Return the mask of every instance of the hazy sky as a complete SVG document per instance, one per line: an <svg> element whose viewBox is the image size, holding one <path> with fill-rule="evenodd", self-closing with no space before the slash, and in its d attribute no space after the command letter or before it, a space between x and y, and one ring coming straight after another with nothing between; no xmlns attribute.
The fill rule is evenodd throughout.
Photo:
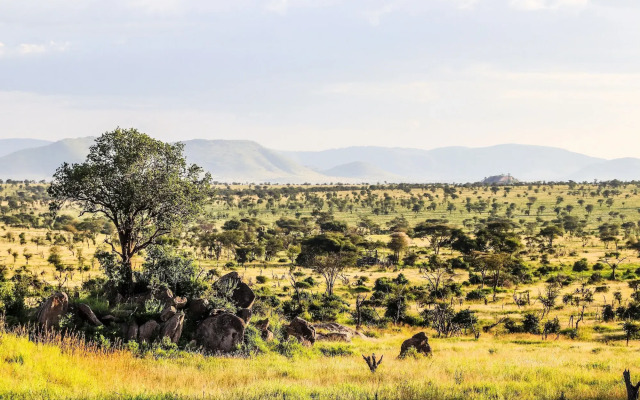
<svg viewBox="0 0 640 400"><path fill-rule="evenodd" d="M277 149L318 149L356 145L375 145L431 148L450 145L481 146L503 143L552 145L607 158L629 156L640 157L640 0L343 0L0 0L0 138L28 137L52 139L96 135L119 126L134 127L164 140L199 138L249 139Z"/></svg>

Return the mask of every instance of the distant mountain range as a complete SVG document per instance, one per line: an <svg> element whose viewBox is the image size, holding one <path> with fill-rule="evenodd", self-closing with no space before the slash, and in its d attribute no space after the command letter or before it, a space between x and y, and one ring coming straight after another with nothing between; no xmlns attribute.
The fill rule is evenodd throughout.
<svg viewBox="0 0 640 400"><path fill-rule="evenodd" d="M242 140L198 140L185 141L185 154L189 162L198 164L211 173L215 180L223 182L321 183L332 182L354 183L399 182L442 182L461 183L482 181L485 177L507 173L521 181L556 181L565 180L584 181L617 179L624 180L640 180L640 158L626 158L607 160L551 147L510 144L479 148L449 147L427 150L407 148L353 147L319 151L284 152L266 148L255 142ZM77 163L84 160L95 138L87 137L53 142L25 139L0 139L0 178L48 180L58 166L64 162Z"/></svg>

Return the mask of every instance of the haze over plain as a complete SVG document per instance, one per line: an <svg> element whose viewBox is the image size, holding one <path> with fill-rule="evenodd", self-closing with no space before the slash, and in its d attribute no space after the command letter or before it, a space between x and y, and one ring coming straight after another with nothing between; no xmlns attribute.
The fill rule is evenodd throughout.
<svg viewBox="0 0 640 400"><path fill-rule="evenodd" d="M636 45L640 42L640 2L627 0L445 0L347 1L342 0L188 1L38 1L0 3L0 137L56 140L73 137L96 136L117 126L137 128L163 140L212 139L247 139L277 150L311 150L367 145L429 149L447 146L481 147L509 143L555 146L600 158L639 157L640 56Z"/></svg>

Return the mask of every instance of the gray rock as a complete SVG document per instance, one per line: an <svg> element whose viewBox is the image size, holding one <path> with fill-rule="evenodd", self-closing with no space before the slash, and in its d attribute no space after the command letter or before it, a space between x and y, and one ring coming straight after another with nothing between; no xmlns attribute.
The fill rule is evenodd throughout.
<svg viewBox="0 0 640 400"><path fill-rule="evenodd" d="M138 338L140 342L144 341L149 342L153 339L159 327L159 323L154 320L149 320L139 327Z"/></svg>
<svg viewBox="0 0 640 400"><path fill-rule="evenodd" d="M350 342L352 337L352 336L346 333L340 332L330 332L326 333L317 333L315 338L319 341L345 342Z"/></svg>
<svg viewBox="0 0 640 400"><path fill-rule="evenodd" d="M237 308L251 308L255 300L255 295L251 288L247 284L242 281L237 272L232 272L225 275L216 282L216 286L221 287L229 286L227 287L236 286L232 293L231 298Z"/></svg>
<svg viewBox="0 0 640 400"><path fill-rule="evenodd" d="M401 346L401 351L399 357L403 357L410 348L415 348L417 352L426 355L431 355L431 350L430 346L428 342L428 338L424 332L420 332L411 338L404 341Z"/></svg>
<svg viewBox="0 0 640 400"><path fill-rule="evenodd" d="M235 350L236 346L243 341L245 326L244 321L238 317L228 312L222 312L203 320L196 329L196 339L199 345L212 352L229 352Z"/></svg>
<svg viewBox="0 0 640 400"><path fill-rule="evenodd" d="M322 341L341 341L350 342L353 337L364 337L364 335L349 327L333 322L323 323L314 324L314 328L316 329L317 336L317 340Z"/></svg>
<svg viewBox="0 0 640 400"><path fill-rule="evenodd" d="M137 323L134 321L128 325L127 330L125 336L125 340L128 341L136 341L138 338L139 327Z"/></svg>
<svg viewBox="0 0 640 400"><path fill-rule="evenodd" d="M173 343L178 343L181 336L184 323L184 315L182 312L174 315L162 325L160 335L162 337L169 337Z"/></svg>
<svg viewBox="0 0 640 400"><path fill-rule="evenodd" d="M176 309L180 310L185 308L187 304L187 299L184 297L176 297L173 299L173 303L176 308Z"/></svg>
<svg viewBox="0 0 640 400"><path fill-rule="evenodd" d="M245 322L245 325L249 323L250 319L251 319L252 313L251 309L242 308L237 310L236 315L240 318Z"/></svg>
<svg viewBox="0 0 640 400"><path fill-rule="evenodd" d="M161 312L160 317L160 319L163 323L167 321L174 316L177 312L176 308L173 306L168 306Z"/></svg>
<svg viewBox="0 0 640 400"><path fill-rule="evenodd" d="M57 326L62 316L67 313L69 304L68 294L61 292L57 292L52 295L40 306L37 318L38 322L41 326L48 327Z"/></svg>
<svg viewBox="0 0 640 400"><path fill-rule="evenodd" d="M201 299L196 299L192 300L189 304L189 313L192 318L196 320L203 317L209 313L209 301L206 299L199 298Z"/></svg>
<svg viewBox="0 0 640 400"><path fill-rule="evenodd" d="M304 345L313 345L316 340L316 332L314 327L308 322L298 317L296 317L286 328L286 332L288 336L294 337Z"/></svg>
<svg viewBox="0 0 640 400"><path fill-rule="evenodd" d="M79 315L84 319L86 320L95 326L102 326L103 324L97 317L90 307L86 304L79 304L77 307Z"/></svg>

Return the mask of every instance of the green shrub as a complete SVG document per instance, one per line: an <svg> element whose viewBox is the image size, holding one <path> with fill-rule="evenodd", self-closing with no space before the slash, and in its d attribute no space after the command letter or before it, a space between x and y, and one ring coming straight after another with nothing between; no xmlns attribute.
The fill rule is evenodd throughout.
<svg viewBox="0 0 640 400"><path fill-rule="evenodd" d="M306 349L304 347L297 339L293 337L289 337L288 339L282 340L276 343L275 348L274 348L276 352L288 358L293 358L304 354Z"/></svg>
<svg viewBox="0 0 640 400"><path fill-rule="evenodd" d="M486 293L481 289L476 289L472 290L466 294L466 300L472 301L475 300L482 300L486 298Z"/></svg>
<svg viewBox="0 0 640 400"><path fill-rule="evenodd" d="M324 345L317 346L318 350L325 356L329 357L348 356L353 355L354 352L349 345L343 344L334 344L330 345L326 344L322 344Z"/></svg>
<svg viewBox="0 0 640 400"><path fill-rule="evenodd" d="M175 294L180 296L195 297L200 296L205 288L202 283L197 277L197 271L192 259L188 258L183 254L179 254L175 249L168 246L163 246L156 245L148 247L146 259L142 266L142 270L136 273L137 281L148 286L165 286L172 290Z"/></svg>

